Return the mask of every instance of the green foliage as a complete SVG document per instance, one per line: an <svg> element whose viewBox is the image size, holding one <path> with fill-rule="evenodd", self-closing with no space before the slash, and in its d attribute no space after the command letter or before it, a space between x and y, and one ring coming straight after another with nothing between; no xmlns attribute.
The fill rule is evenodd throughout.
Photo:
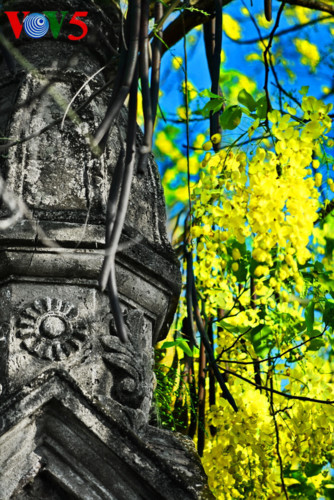
<svg viewBox="0 0 334 500"><path fill-rule="evenodd" d="M183 352L189 356L193 356L193 352L190 348L188 343L185 339L181 338L178 338L172 341L167 341L162 344L160 348L165 349L173 347L179 347Z"/></svg>
<svg viewBox="0 0 334 500"><path fill-rule="evenodd" d="M239 105L234 105L225 109L220 118L220 124L223 130L232 130L236 128L237 128L241 121L242 114L242 110Z"/></svg>

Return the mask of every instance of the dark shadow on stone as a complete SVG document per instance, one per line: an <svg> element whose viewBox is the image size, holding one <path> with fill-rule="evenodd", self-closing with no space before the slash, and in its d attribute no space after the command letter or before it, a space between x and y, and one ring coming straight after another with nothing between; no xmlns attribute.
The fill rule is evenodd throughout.
<svg viewBox="0 0 334 500"><path fill-rule="evenodd" d="M76 500L77 498L67 492L54 481L51 475L46 472L41 472L31 481L18 491L11 496L11 500Z"/></svg>

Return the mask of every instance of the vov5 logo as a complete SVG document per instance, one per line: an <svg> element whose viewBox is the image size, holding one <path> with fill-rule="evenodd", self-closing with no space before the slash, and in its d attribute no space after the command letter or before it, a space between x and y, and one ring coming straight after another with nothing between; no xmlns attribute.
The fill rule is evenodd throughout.
<svg viewBox="0 0 334 500"><path fill-rule="evenodd" d="M67 15L69 11L62 11L59 13L56 11L45 11L42 13L31 13L28 11L23 11L23 20L21 23L18 16L20 11L5 11L16 39L20 37L23 28L27 35L32 38L42 38L50 29L54 39L57 39ZM76 11L69 20L69 24L79 26L82 32L79 36L68 35L68 39L75 41L82 39L87 35L88 29L86 23L79 18L86 17L88 13L87 11Z"/></svg>

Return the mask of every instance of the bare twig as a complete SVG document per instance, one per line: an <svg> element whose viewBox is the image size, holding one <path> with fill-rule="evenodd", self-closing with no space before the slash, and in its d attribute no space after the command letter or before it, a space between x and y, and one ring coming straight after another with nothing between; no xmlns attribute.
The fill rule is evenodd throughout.
<svg viewBox="0 0 334 500"><path fill-rule="evenodd" d="M195 316L196 323L205 347L209 363L213 370L218 383L222 391L223 396L229 403L235 411L239 411L233 397L227 387L217 364L215 360L214 354L205 330L201 316L198 304L197 292L194 283L193 285L193 301Z"/></svg>
<svg viewBox="0 0 334 500"><path fill-rule="evenodd" d="M186 148L187 170L187 177L188 197L189 211L190 223L190 227L192 224L192 207L191 203L190 180L190 156L189 151L190 143L189 120L189 104L188 81L188 66L187 45L185 29L184 27L183 47L184 53L184 73L185 79L184 81L185 85L184 94L186 114L186 118L185 122L186 128Z"/></svg>
<svg viewBox="0 0 334 500"><path fill-rule="evenodd" d="M269 129L268 117L268 113L271 109L271 105L270 101L268 83L269 85L269 74L270 68L269 59L270 51L275 33L279 25L280 19L285 6L285 2L283 2L280 7L278 12L274 26L270 34L269 40L267 45L263 53L264 58L265 70L265 76L264 89L266 94L267 104L266 125Z"/></svg>
<svg viewBox="0 0 334 500"><path fill-rule="evenodd" d="M217 95L219 94L219 81L221 58L222 34L222 0L215 0L215 18L204 24L204 35L205 47L211 81L211 92ZM210 115L210 137L220 131L219 120L219 112L213 113L211 110ZM214 143L214 150L218 151L220 147L220 143Z"/></svg>
<svg viewBox="0 0 334 500"><path fill-rule="evenodd" d="M205 348L204 343L202 338L200 349L199 369L198 376L198 433L197 448L199 456L203 456L204 447L205 441L205 408L206 390L205 386L206 370L206 359Z"/></svg>
<svg viewBox="0 0 334 500"><path fill-rule="evenodd" d="M302 396L293 395L272 389L269 388L264 386L260 386L260 387L255 383L248 379L231 370L224 368L224 372L228 373L256 387L270 392L271 391L274 393L284 397L288 399L300 400L301 401L318 403L323 404L327 404L331 405L334 404L334 400L321 400L319 399Z"/></svg>
<svg viewBox="0 0 334 500"><path fill-rule="evenodd" d="M288 495L284 479L284 474L282 457L280 451L280 440L279 431L274 408L273 393L273 381L272 376L269 377L270 389L270 398L269 396L271 414L274 422L275 431L276 439L276 447L277 455L279 463L280 471L281 483L282 489L286 499L288 500Z"/></svg>
<svg viewBox="0 0 334 500"><path fill-rule="evenodd" d="M152 115L153 127L155 121L159 97L160 77L160 66L161 60L162 40L163 36L162 27L161 23L161 28L156 30L156 36L152 43L152 60L151 83L151 90ZM163 5L159 2L155 2L155 20L158 25L162 21L163 15Z"/></svg>
<svg viewBox="0 0 334 500"><path fill-rule="evenodd" d="M273 65L271 54L269 58L270 67L274 76L275 82L276 83L272 82L272 84L278 89L280 96L280 102L281 112L282 110L282 103L281 94L283 94L296 104L299 107L301 107L301 104L295 96L290 92L286 91L282 85L280 84L274 64Z"/></svg>
<svg viewBox="0 0 334 500"><path fill-rule="evenodd" d="M222 355L230 350L232 350L235 345L251 330L251 327L245 331L246 332L241 333L229 347L225 349L217 356L216 361L217 362L222 361L226 362L226 360L221 360L221 357ZM229 360L228 361L229 363Z"/></svg>
<svg viewBox="0 0 334 500"><path fill-rule="evenodd" d="M24 143L36 137L41 135L57 124L61 123L62 117L52 121L47 125L29 135L24 137L24 138L6 143L0 146L0 151L6 151L7 149L16 145ZM102 92L108 88L113 81L113 79L107 81L104 85L95 91L80 105L74 111L76 114L82 110Z"/></svg>
<svg viewBox="0 0 334 500"><path fill-rule="evenodd" d="M152 147L153 123L153 118L151 96L149 84L149 51L148 28L149 6L149 0L142 0L142 7L140 33L140 52L139 65L140 71L141 89L143 101L144 131L144 135L142 143L138 162L137 171L140 174L144 174L147 165L148 155L151 151Z"/></svg>
<svg viewBox="0 0 334 500"><path fill-rule="evenodd" d="M111 308L115 321L117 332L119 337L123 342L127 341L127 334L120 306L117 289L115 259L125 219L129 198L134 169L136 148L136 127L137 97L138 75L136 74L132 82L130 94L126 154L124 166L120 164L118 171L114 173L117 177L115 182L111 185L112 195L118 198L116 213L113 221L114 212L108 214L110 219L107 223L108 230L106 255L101 273L100 283L102 290L108 285L108 289ZM111 203L113 211L116 207L116 202Z"/></svg>
<svg viewBox="0 0 334 500"><path fill-rule="evenodd" d="M212 367L209 367L209 405L210 407L216 404L216 380ZM212 347L213 349L214 347L213 322L210 319L208 326L208 337ZM217 431L217 427L211 424L209 427L212 436L216 435ZM224 315L224 311L220 308L218 311L218 316L221 317ZM220 314L221 311L221 316Z"/></svg>
<svg viewBox="0 0 334 500"><path fill-rule="evenodd" d="M115 83L113 95L105 116L97 130L95 136L92 146L95 151L101 153L105 146L109 133L110 129L124 102L130 90L134 75L138 57L139 42L141 19L141 0L133 0L129 5L127 33L129 37L128 48L123 50L121 57L121 61Z"/></svg>
<svg viewBox="0 0 334 500"><path fill-rule="evenodd" d="M187 271L186 280L186 298L187 310L188 326L189 332L191 336L192 341L197 348L198 346L194 329L193 306L193 298L192 294L193 286L193 266L192 251L187 250L186 241L184 245L185 249L185 254Z"/></svg>
<svg viewBox="0 0 334 500"><path fill-rule="evenodd" d="M64 125L65 120L68 112L72 105L74 101L83 89L87 86L89 82L93 79L102 71L108 66L106 65L105 65L88 78L75 94L71 100L66 108L62 121L61 120L60 130L62 130Z"/></svg>
<svg viewBox="0 0 334 500"><path fill-rule="evenodd" d="M167 19L175 10L178 6L180 2L180 0L174 0L174 1L166 11L165 13L159 20L154 28L154 30L150 33L149 38L153 38L155 34L156 33L160 30Z"/></svg>
<svg viewBox="0 0 334 500"><path fill-rule="evenodd" d="M258 363L261 363L281 358L290 352L291 352L306 344L310 342L314 339L321 337L325 333L326 329L326 327L321 333L315 336L313 336L306 340L291 348L290 348L283 352L275 356L269 357L261 360L257 360ZM226 362L235 364L246 365L252 364L255 362L253 361L240 361L223 359L219 359L220 362Z"/></svg>

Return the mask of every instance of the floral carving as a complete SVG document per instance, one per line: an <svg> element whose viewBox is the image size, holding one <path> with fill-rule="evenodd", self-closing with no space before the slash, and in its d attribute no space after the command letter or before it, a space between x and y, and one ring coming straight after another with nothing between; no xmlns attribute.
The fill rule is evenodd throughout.
<svg viewBox="0 0 334 500"><path fill-rule="evenodd" d="M31 305L20 312L18 323L19 330L17 334L22 340L21 346L27 350L32 354L42 359L60 361L67 358L73 353L79 351L83 345L87 342L88 337L86 323L78 315L78 311L74 305L66 301L60 299L47 297L44 299L36 299Z"/></svg>
<svg viewBox="0 0 334 500"><path fill-rule="evenodd" d="M106 364L111 371L113 376L113 386L111 390L111 397L122 404L132 408L142 408L142 410L149 400L149 407L152 394L152 372L153 352L152 347L147 347L145 343L144 314L136 309L125 313L126 322L126 326L128 330L128 343L122 343L119 339L116 333L113 320L111 320L110 327L110 335L104 337L100 340L105 351L103 358Z"/></svg>

